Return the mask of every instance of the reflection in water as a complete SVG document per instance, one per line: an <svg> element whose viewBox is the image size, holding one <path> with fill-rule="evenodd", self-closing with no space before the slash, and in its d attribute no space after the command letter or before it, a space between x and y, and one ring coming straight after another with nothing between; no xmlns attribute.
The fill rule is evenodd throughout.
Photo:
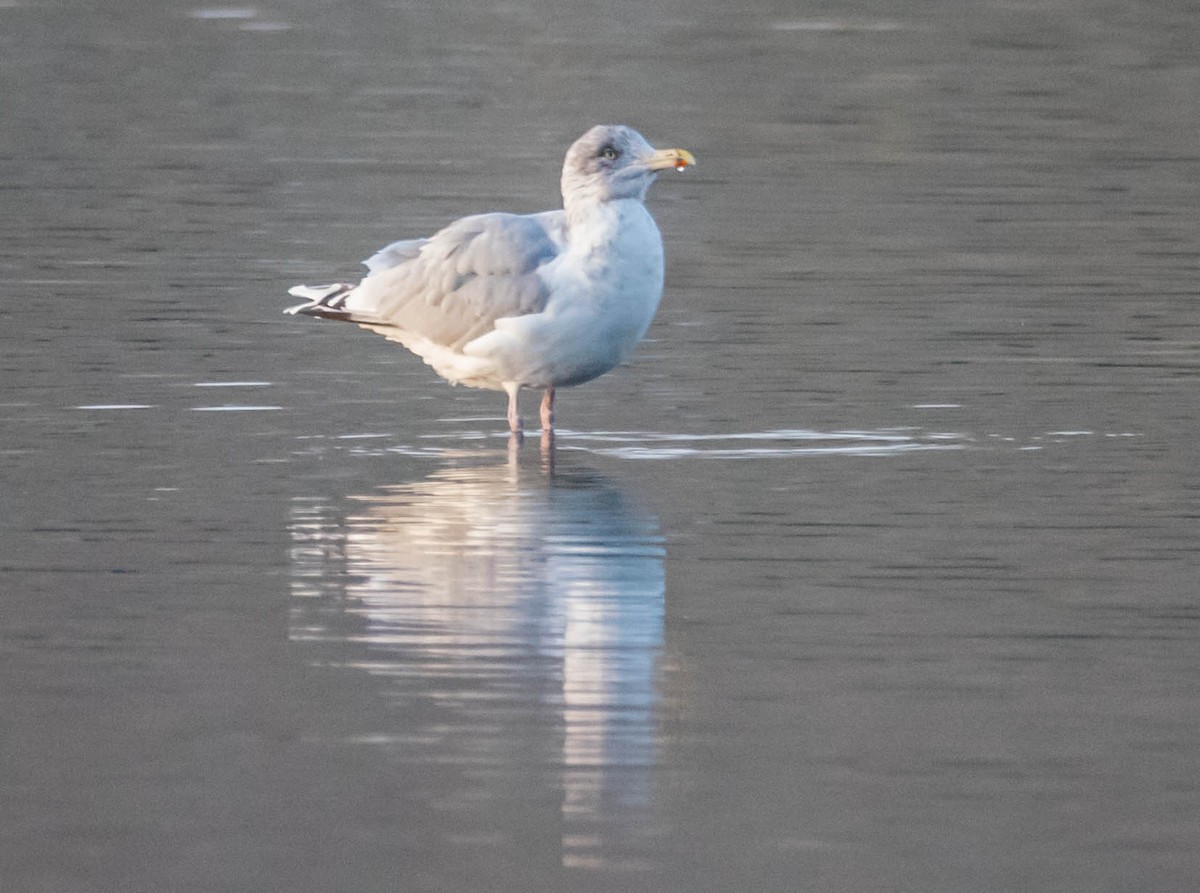
<svg viewBox="0 0 1200 893"><path fill-rule="evenodd" d="M546 785L560 791L563 865L581 867L600 864L608 836L631 832L649 813L655 750L656 661L662 641L665 584L662 542L657 522L603 477L577 469L545 477L510 467L446 467L422 482L392 486L353 500L344 514L319 498L295 500L291 525L294 605L289 636L342 651L334 660L387 679L387 691L402 707L403 729L384 737L411 759L456 763L493 774L534 772L550 776Z"/></svg>

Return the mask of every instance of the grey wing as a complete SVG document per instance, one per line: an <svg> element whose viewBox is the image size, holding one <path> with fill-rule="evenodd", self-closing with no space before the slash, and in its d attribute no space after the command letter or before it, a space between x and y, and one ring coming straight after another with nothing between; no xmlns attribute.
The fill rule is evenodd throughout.
<svg viewBox="0 0 1200 893"><path fill-rule="evenodd" d="M536 270L558 254L562 247L561 211L537 215L487 214L460 219L428 239L393 243L367 261L371 272L347 298L344 306L353 321L361 322L386 335L389 328L421 336L456 349L491 330L498 318L541 312L548 301L544 285Z"/></svg>
<svg viewBox="0 0 1200 893"><path fill-rule="evenodd" d="M413 239L399 241L389 244L364 261L364 265L368 267L369 275L379 273L413 259L419 254L421 247L427 243L428 239Z"/></svg>

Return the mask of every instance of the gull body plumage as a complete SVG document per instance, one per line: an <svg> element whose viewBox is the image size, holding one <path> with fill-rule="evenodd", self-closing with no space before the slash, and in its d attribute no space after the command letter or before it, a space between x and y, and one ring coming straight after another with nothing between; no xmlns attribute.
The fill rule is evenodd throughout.
<svg viewBox="0 0 1200 893"><path fill-rule="evenodd" d="M509 396L508 422L514 433L522 428L516 400L522 387L545 389L540 420L545 431L553 424L554 389L589 382L625 361L646 332L657 310L663 287L663 247L658 228L642 201L659 170L694 165L693 155L682 149L655 150L639 133L625 126L596 126L584 134L567 152L561 178L563 209L530 215L491 213L462 218L428 238L399 241L385 247L366 261L369 273L360 283L294 287L289 293L307 300L285 312L354 322L407 347L450 383L506 391Z"/></svg>

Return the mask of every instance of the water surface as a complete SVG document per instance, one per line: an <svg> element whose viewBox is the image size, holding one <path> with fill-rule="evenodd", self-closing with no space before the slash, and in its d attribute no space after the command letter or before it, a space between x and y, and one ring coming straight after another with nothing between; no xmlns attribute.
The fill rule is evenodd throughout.
<svg viewBox="0 0 1200 893"><path fill-rule="evenodd" d="M0 851L6 890L1192 890L1200 873L1197 412L1200 137L1194 13L1182 4L1127 9L1075 4L884 7L682 4L335 7L294 0L263 6L109 4L93 13L51 0L0 3L1 136L0 559L3 750ZM555 454L506 443L502 396L448 387L393 345L352 328L281 316L290 284L350 276L376 247L479 210L537 211L555 203L559 158L573 137L598 121L637 125L655 143L691 148L701 164L655 184L650 201L668 247L668 285L658 320L631 365L561 396Z"/></svg>

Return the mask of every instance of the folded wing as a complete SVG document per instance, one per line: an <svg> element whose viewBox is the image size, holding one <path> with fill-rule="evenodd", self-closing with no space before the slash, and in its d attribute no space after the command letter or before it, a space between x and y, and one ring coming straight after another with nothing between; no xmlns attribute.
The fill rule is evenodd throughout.
<svg viewBox="0 0 1200 893"><path fill-rule="evenodd" d="M562 211L535 215L489 214L462 218L428 239L403 241L387 246L366 261L370 273L357 287L332 291L303 287L292 292L313 301L313 306L295 308L295 312L334 317L356 322L395 340L407 341L413 335L454 350L493 329L497 319L541 312L547 303L547 292L536 270L561 252L563 227Z"/></svg>

